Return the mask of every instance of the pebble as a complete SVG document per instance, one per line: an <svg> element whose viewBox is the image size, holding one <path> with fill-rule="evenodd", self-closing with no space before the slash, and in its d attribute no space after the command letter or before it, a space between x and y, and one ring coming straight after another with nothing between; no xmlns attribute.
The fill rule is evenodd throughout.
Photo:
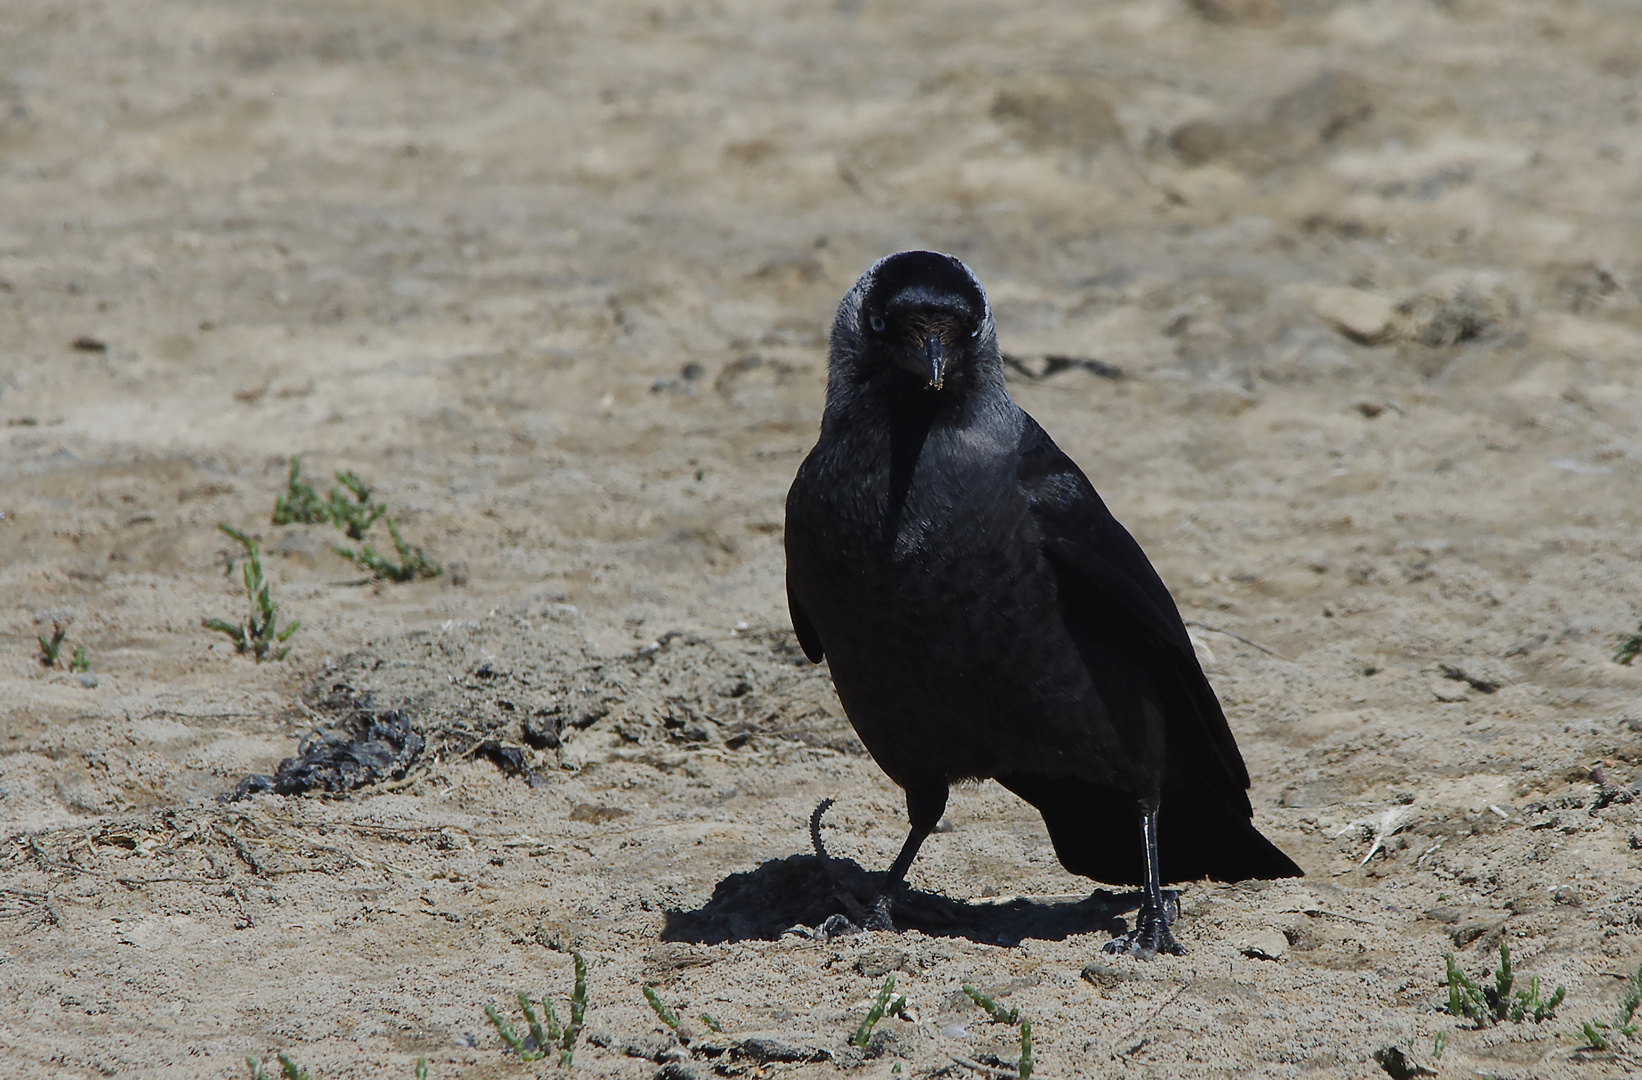
<svg viewBox="0 0 1642 1080"><path fill-rule="evenodd" d="M1268 928L1262 928L1249 932L1238 939L1237 947L1244 956L1262 960L1281 961L1286 959L1289 949L1289 944L1285 935L1279 930Z"/></svg>
<svg viewBox="0 0 1642 1080"><path fill-rule="evenodd" d="M1379 344L1389 339L1395 327L1396 313L1391 299L1359 289L1341 287L1322 290L1313 297L1311 303L1313 311L1347 337L1361 344Z"/></svg>

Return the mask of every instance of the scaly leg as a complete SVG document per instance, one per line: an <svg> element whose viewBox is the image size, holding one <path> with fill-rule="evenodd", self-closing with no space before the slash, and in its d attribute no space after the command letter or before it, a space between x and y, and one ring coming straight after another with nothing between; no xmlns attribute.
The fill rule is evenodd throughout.
<svg viewBox="0 0 1642 1080"><path fill-rule="evenodd" d="M910 829L909 835L889 870L883 885L872 903L866 925L871 930L895 930L890 910L893 895L900 887L923 842L934 829L944 812L948 796L948 787L944 784L927 787L908 787L906 795Z"/></svg>
<svg viewBox="0 0 1642 1080"><path fill-rule="evenodd" d="M1105 943L1104 951L1115 954L1127 954L1142 959L1151 959L1159 952L1182 956L1186 951L1173 938L1165 908L1160 879L1157 840L1157 811L1155 807L1143 810L1141 820L1144 850L1145 883L1140 907L1136 915L1135 928L1127 934Z"/></svg>

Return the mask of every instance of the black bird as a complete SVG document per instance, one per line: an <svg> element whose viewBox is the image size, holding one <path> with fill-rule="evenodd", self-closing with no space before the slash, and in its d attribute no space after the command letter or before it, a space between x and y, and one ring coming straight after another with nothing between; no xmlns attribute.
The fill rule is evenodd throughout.
<svg viewBox="0 0 1642 1080"><path fill-rule="evenodd" d="M875 760L906 793L911 831L874 903L873 925L890 929L889 900L942 814L953 780L993 777L1041 811L1060 862L1072 873L1144 890L1134 930L1105 948L1140 956L1180 952L1164 908L1161 883L1206 877L1221 880L1301 876L1299 867L1253 827L1245 764L1169 592L1129 533L1115 520L1085 476L1006 392L992 313L980 284L964 264L949 255L912 250L883 258L842 298L832 330L826 400L819 440L796 474L786 505L787 584L793 627L810 661L826 659L848 718Z"/></svg>

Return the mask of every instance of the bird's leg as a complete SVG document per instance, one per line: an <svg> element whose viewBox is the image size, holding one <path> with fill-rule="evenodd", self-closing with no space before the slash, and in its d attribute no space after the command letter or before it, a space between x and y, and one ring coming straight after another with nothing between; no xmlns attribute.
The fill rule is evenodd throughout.
<svg viewBox="0 0 1642 1080"><path fill-rule="evenodd" d="M872 930L895 930L890 910L894 892L899 889L923 842L934 829L944 811L948 795L948 788L944 783L937 786L907 788L907 805L911 831L890 868L883 885L871 904L865 927Z"/></svg>
<svg viewBox="0 0 1642 1080"><path fill-rule="evenodd" d="M1105 944L1104 950L1109 953L1130 955L1143 959L1151 959L1159 952L1182 956L1185 951L1173 938L1161 888L1157 840L1157 808L1150 806L1143 810L1141 819L1144 854L1145 881L1141 904L1136 914L1134 930Z"/></svg>

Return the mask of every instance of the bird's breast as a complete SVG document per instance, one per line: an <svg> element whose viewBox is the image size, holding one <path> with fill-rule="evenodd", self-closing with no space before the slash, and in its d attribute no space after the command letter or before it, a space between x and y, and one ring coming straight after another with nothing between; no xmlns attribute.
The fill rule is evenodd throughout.
<svg viewBox="0 0 1642 1080"><path fill-rule="evenodd" d="M1057 666L1076 657L1055 635L1064 633L1056 613L1056 582L1042 555L1035 524L1015 481L1013 460L1001 464L989 453L954 453L950 444L926 444L917 466L898 488L886 461L864 469L861 455L846 455L848 484L823 472L801 477L790 506L789 584L820 635L845 709L874 756L896 779L927 764L949 777L991 775L999 760L998 723L1034 715L1044 686L1067 683ZM1007 745L1027 743L1025 732Z"/></svg>

